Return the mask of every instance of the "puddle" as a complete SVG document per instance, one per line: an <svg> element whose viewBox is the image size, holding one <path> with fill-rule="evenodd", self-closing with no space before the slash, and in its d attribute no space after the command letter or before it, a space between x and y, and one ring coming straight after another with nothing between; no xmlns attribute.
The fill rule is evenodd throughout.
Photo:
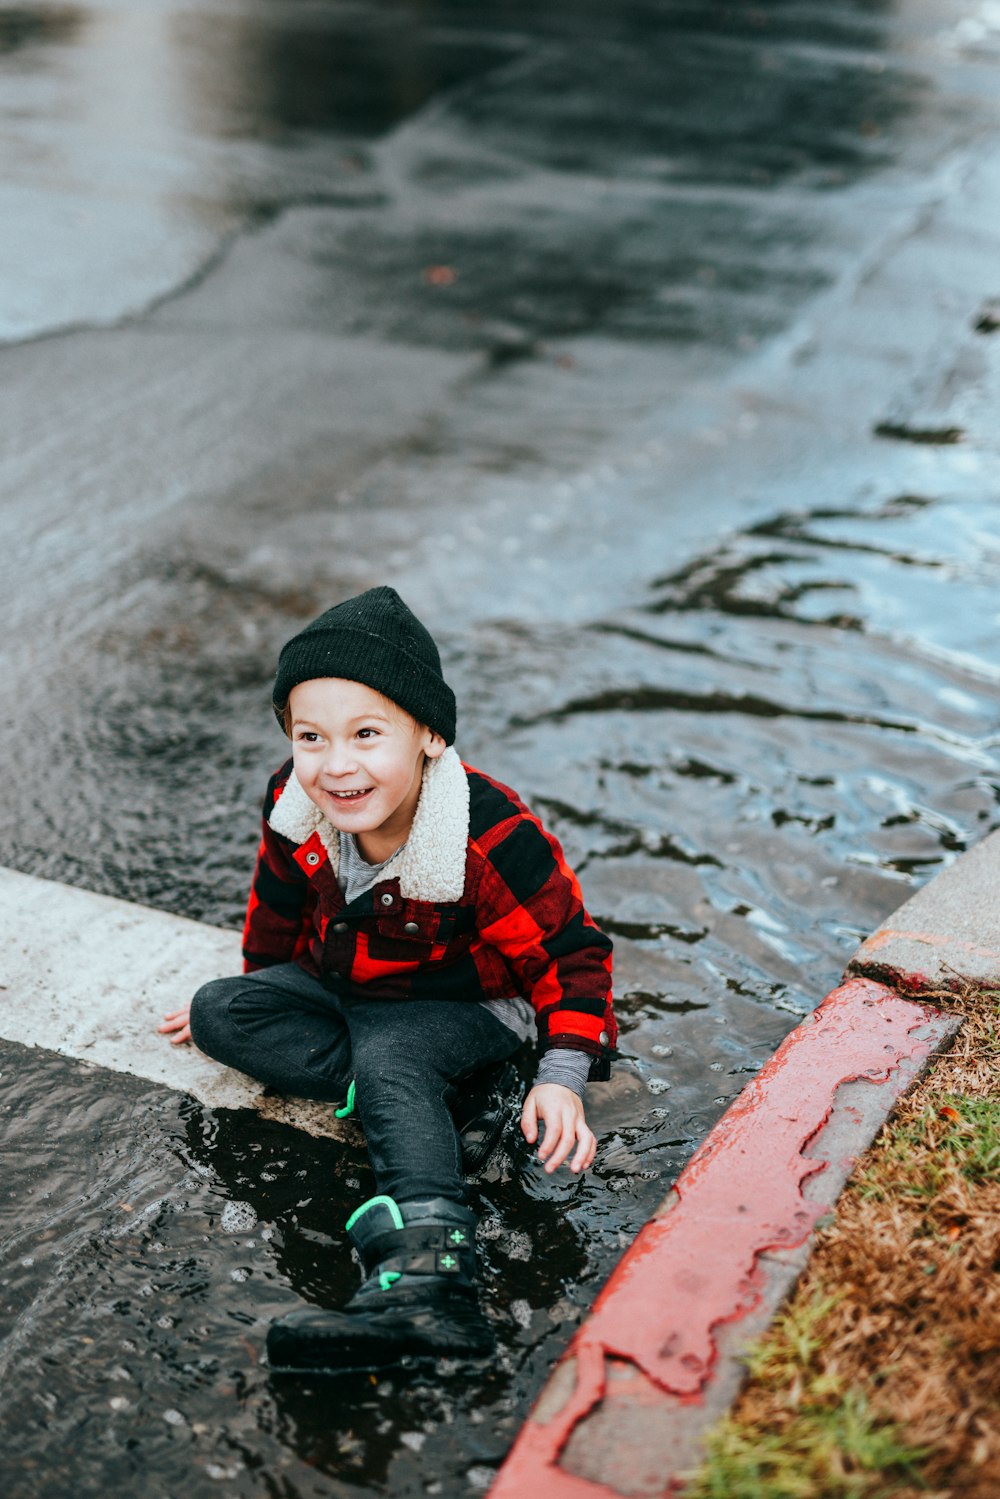
<svg viewBox="0 0 1000 1499"><path fill-rule="evenodd" d="M473 683L520 682L519 702L491 693L461 747L527 793L564 841L597 915L615 935L624 1062L611 1089L591 1091L601 1151L585 1182L544 1181L522 1155L478 1187L487 1296L501 1345L495 1367L471 1381L463 1371L326 1384L272 1384L257 1362L268 1320L302 1299L335 1306L356 1283L341 1225L372 1187L362 1148L309 1140L272 1123L201 1108L61 1060L4 1047L4 1113L14 1152L4 1215L3 1292L12 1330L5 1346L7 1456L39 1497L66 1493L71 1452L74 1492L126 1485L140 1462L147 1492L168 1495L193 1472L230 1494L425 1493L432 1474L445 1494L469 1493L500 1459L546 1372L604 1278L701 1137L786 1032L832 986L860 935L994 822L998 792L995 686L984 629L977 666L968 617L989 618L992 570L982 550L978 504L903 495L861 514L829 508L781 515L729 537L679 572L654 578L631 610L572 631L518 624L443 642L460 700ZM267 689L269 627L311 604L309 598L242 595L245 618L262 629L227 636L246 671L191 670L205 624L233 610L233 584L210 570L164 567L122 623L143 652L134 660L106 633L94 668L108 677L107 732L86 733L76 780L83 826L109 778L117 788L106 844L67 839L78 882L234 925L255 830L250 813L261 766L280 757L280 741L249 701ZM40 812L59 817L59 787L41 786ZM205 749L192 779L192 747Z"/></svg>

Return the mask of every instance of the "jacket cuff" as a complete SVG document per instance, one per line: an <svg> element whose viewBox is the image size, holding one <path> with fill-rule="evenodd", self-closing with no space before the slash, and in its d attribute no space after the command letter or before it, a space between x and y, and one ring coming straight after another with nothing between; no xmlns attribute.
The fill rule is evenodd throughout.
<svg viewBox="0 0 1000 1499"><path fill-rule="evenodd" d="M541 1057L533 1085L556 1084L568 1088L582 1098L589 1077L590 1059L586 1054L561 1047L552 1047Z"/></svg>
<svg viewBox="0 0 1000 1499"><path fill-rule="evenodd" d="M611 1062L619 1056L617 1050L608 1045L602 1045L598 1051L595 1043L586 1039L570 1035L560 1035L548 1040L543 1047L543 1056L551 1050L566 1050L585 1054L591 1059L587 1081L608 1081L611 1075Z"/></svg>

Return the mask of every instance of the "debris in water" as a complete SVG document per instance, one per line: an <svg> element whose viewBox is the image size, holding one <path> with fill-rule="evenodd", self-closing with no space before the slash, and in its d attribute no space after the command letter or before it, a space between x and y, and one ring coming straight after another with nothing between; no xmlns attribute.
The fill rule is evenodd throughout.
<svg viewBox="0 0 1000 1499"><path fill-rule="evenodd" d="M963 441L965 434L963 429L957 426L935 427L917 427L906 423L886 421L877 424L873 430L877 437L930 445L953 445Z"/></svg>
<svg viewBox="0 0 1000 1499"><path fill-rule="evenodd" d="M974 326L977 333L990 334L1000 330L1000 299L986 305L982 310Z"/></svg>
<svg viewBox="0 0 1000 1499"><path fill-rule="evenodd" d="M524 1329L530 1328L532 1319L532 1312L529 1303L523 1297L513 1301L510 1308L511 1316L517 1325Z"/></svg>
<svg viewBox="0 0 1000 1499"><path fill-rule="evenodd" d="M509 1259L519 1261L530 1261L532 1254L532 1245L530 1237L524 1232L517 1230L511 1230L501 1246Z"/></svg>

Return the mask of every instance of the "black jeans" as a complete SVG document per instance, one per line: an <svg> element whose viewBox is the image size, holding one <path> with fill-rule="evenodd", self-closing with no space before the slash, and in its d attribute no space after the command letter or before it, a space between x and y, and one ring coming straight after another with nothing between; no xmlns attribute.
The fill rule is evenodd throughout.
<svg viewBox="0 0 1000 1499"><path fill-rule="evenodd" d="M449 1107L457 1083L473 1073L514 1053L521 1044L517 1035L477 1002L421 1000L363 1000L330 991L295 964L281 964L247 975L210 982L196 993L190 1010L193 1041L204 1053L286 1094L338 1104L344 1102L352 1077L356 1083L356 1104L379 1191L401 1201L441 1196L464 1204L467 1199L459 1143Z"/></svg>

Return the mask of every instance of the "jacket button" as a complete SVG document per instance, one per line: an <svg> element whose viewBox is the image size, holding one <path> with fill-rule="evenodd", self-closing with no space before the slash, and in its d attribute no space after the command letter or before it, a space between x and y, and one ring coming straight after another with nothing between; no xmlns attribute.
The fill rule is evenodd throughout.
<svg viewBox="0 0 1000 1499"><path fill-rule="evenodd" d="M607 1046L609 1043L609 1036L608 1032L602 1030L599 1036L599 1043L603 1046Z"/></svg>
<svg viewBox="0 0 1000 1499"><path fill-rule="evenodd" d="M405 934L412 936L419 935L420 930L419 925L415 922L411 921L404 924L403 930Z"/></svg>
<svg viewBox="0 0 1000 1499"><path fill-rule="evenodd" d="M341 921L334 924L333 931L338 934L345 934L348 930L348 923Z"/></svg>
<svg viewBox="0 0 1000 1499"><path fill-rule="evenodd" d="M320 861L320 855L314 851L310 851L306 856L305 861L308 865L313 866L317 865Z"/></svg>
<svg viewBox="0 0 1000 1499"><path fill-rule="evenodd" d="M386 892L381 895L380 900L383 907L391 907L393 904L393 897L391 893Z"/></svg>

